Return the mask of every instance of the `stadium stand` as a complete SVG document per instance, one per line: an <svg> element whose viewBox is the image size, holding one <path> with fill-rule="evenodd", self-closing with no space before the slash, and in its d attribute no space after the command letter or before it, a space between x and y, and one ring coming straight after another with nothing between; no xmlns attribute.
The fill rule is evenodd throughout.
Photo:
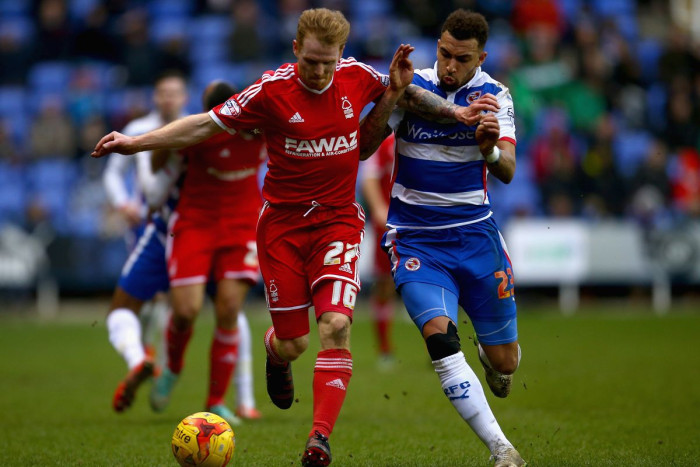
<svg viewBox="0 0 700 467"><path fill-rule="evenodd" d="M8 134L0 152L0 225L14 224L29 231L36 227L37 204L64 243L74 238L119 238L120 232L104 223L105 207L98 202L84 202L85 198L100 199L91 188L95 178L81 166L85 154L77 146L71 154L39 160L31 152L30 130L47 99L57 99L76 129L95 115L105 121L111 129L120 129L130 119L149 108L150 88L142 85L150 70L134 81L130 65L150 56L156 66L163 63L179 65L189 77L192 95L198 95L209 80L223 77L242 87L276 64L290 60L289 44L293 34L286 25L298 12L272 0L254 2L256 9L245 12L258 22L243 32L257 38L256 57L237 60L231 43L237 13L234 1L170 0L108 2L99 0L0 0L0 122ZM674 134L669 122L670 106L685 101L687 108L673 110L687 128L681 147L670 140L666 175L672 183L681 152L688 161L699 151L700 99L699 39L679 26L684 18L674 17L667 2L655 0L508 0L490 1L466 2L487 16L491 25L486 70L510 87L515 99L518 134L518 171L511 186L491 185L491 198L501 225L522 216L540 217L547 213L545 188L534 175L536 141L547 124L541 121L553 107L571 113L564 130L572 137L576 170L585 172L583 164L596 139L600 121L611 121L617 129L612 146L615 169L625 180L616 194L627 204L632 188L627 185L647 156L651 142ZM343 8L354 29L347 51L385 71L396 44L408 41L416 46L415 66L431 66L441 17L415 13L429 10L435 2L415 0L410 11L403 2L387 0L314 1L313 5ZM637 222L625 203L622 210L590 209L592 193L576 186L580 200L570 215L589 222L611 217L620 222ZM684 189L681 203L671 193L663 197L664 218L679 223L698 218L700 200L692 200L692 190ZM114 52L99 54L79 42L87 37L114 45ZM50 3L64 7L53 12L61 28L52 31L43 7ZM184 41L184 58L173 61L169 43L174 39ZM56 37L58 57L45 58L45 37ZM145 30L129 31L124 18L146 18ZM103 254L95 247L93 260L120 263L112 251ZM441 14L465 2L448 1L433 9ZM146 43L135 46L134 37L146 30ZM10 161L8 145L15 145L20 158ZM544 87L537 77L555 78ZM597 119L586 120L592 105ZM303 9L313 4L303 0L297 6ZM602 25L599 32L591 28L592 24ZM121 248L117 242L109 242L112 248Z"/></svg>

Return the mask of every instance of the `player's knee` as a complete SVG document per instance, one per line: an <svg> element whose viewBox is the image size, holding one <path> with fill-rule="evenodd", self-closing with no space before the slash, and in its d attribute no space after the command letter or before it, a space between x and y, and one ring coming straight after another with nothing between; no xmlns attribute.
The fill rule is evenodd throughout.
<svg viewBox="0 0 700 467"><path fill-rule="evenodd" d="M495 363L491 363L493 368L500 373L507 375L513 374L517 370L519 362L518 361L517 356L511 355L506 355L499 361Z"/></svg>
<svg viewBox="0 0 700 467"><path fill-rule="evenodd" d="M507 375L513 374L518 368L520 361L520 349L517 343L513 343L495 347L488 356L488 359L491 367L500 373Z"/></svg>
<svg viewBox="0 0 700 467"><path fill-rule="evenodd" d="M173 320L177 319L179 321L187 321L191 323L195 320L200 310L194 306L184 303L186 304L174 304L173 309Z"/></svg>
<svg viewBox="0 0 700 467"><path fill-rule="evenodd" d="M285 360L290 361L296 360L307 348L309 342L308 335L307 335L291 339L278 339L278 351Z"/></svg>
<svg viewBox="0 0 700 467"><path fill-rule="evenodd" d="M334 312L327 312L322 315L318 323L321 342L336 347L345 347L348 343L351 323L349 317L343 314Z"/></svg>
<svg viewBox="0 0 700 467"><path fill-rule="evenodd" d="M446 333L438 333L428 336L425 340L427 348L432 361L440 360L451 355L453 355L461 351L460 340L457 332L457 328L451 321L448 325Z"/></svg>

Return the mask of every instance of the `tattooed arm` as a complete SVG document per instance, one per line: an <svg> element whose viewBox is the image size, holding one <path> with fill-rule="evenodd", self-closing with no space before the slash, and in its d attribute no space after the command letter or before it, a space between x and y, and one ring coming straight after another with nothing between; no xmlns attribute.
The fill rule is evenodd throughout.
<svg viewBox="0 0 700 467"><path fill-rule="evenodd" d="M360 124L360 160L366 160L375 152L384 140L392 133L392 129L387 123L389 117L396 104L390 102L383 97L372 109L365 117Z"/></svg>
<svg viewBox="0 0 700 467"><path fill-rule="evenodd" d="M485 94L466 107L454 104L431 92L413 84L408 86L402 97L398 101L397 105L426 119L446 123L457 121L464 123L470 126L478 124L482 111L498 112L499 108L496 97L489 93Z"/></svg>
<svg viewBox="0 0 700 467"><path fill-rule="evenodd" d="M392 132L387 125L389 117L412 80L414 71L412 63L408 57L414 48L409 45L401 44L394 56L389 69L390 84L380 99L365 118L360 122L360 160L365 160L373 154L385 138Z"/></svg>

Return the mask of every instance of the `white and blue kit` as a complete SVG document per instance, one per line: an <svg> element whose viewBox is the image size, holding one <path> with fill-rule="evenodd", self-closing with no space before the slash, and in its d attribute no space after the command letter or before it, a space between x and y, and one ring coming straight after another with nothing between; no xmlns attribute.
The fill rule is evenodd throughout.
<svg viewBox="0 0 700 467"><path fill-rule="evenodd" d="M111 154L103 178L108 198L113 205L118 207L128 202L140 205L144 221L131 232L136 238L132 245L129 256L122 269L118 284L127 293L143 301L147 301L153 298L155 294L169 289L169 280L166 258L167 225L169 214L174 209L178 196L175 184L180 175L181 169L178 157L172 155L166 168L154 174L151 168L151 151L144 151L128 157L118 154ZM138 135L162 127L165 123L155 110L147 115L131 122L124 128L123 133L130 136ZM133 190L129 190L126 181L131 165L135 165L136 182ZM148 218L149 210L153 214Z"/></svg>
<svg viewBox="0 0 700 467"><path fill-rule="evenodd" d="M517 341L516 309L513 292L513 274L505 243L492 216L487 187L488 170L475 138L476 126L468 126L462 123L438 123L398 109L389 121L396 132L395 180L392 190L387 225L390 229L384 235L383 246L389 255L396 285L413 320L420 329L432 318L445 315L457 324L458 305L462 306L471 319L480 342L491 345ZM497 115L500 127L500 139L516 143L513 103L508 89L479 68L471 80L456 91L447 93L440 89L436 63L433 69L416 70L413 83L459 105L466 106L486 93L496 95L500 108Z"/></svg>
<svg viewBox="0 0 700 467"><path fill-rule="evenodd" d="M117 285L130 295L144 301L149 301L159 292L167 292L170 286L166 257L166 250L168 226L167 221L168 215L162 211L172 212L176 202L176 197L171 197L161 211L154 213L146 224L143 230L122 269Z"/></svg>

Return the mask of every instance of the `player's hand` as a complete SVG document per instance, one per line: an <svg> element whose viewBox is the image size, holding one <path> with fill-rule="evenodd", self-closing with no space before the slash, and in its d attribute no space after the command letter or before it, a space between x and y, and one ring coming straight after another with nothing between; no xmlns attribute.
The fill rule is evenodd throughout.
<svg viewBox="0 0 700 467"><path fill-rule="evenodd" d="M142 222L141 211L139 206L132 203L128 203L118 207L117 209L119 213L124 219L131 228L138 225Z"/></svg>
<svg viewBox="0 0 700 467"><path fill-rule="evenodd" d="M496 98L493 94L488 93L483 95L478 99L474 101L468 106L459 108L456 113L455 117L457 120L470 126L476 125L482 118L484 111L496 113L500 108L500 107Z"/></svg>
<svg viewBox="0 0 700 467"><path fill-rule="evenodd" d="M102 157L113 152L126 155L130 155L140 151L135 143L134 138L124 135L115 131L103 137L97 144L94 150L91 154L91 157L97 158Z"/></svg>
<svg viewBox="0 0 700 467"><path fill-rule="evenodd" d="M408 44L401 44L396 51L392 59L389 70L390 88L394 91L403 92L408 85L412 83L414 71L412 62L409 58L409 55L416 49Z"/></svg>
<svg viewBox="0 0 700 467"><path fill-rule="evenodd" d="M497 118L493 113L482 115L478 126L477 127L475 137L481 153L484 154L488 154L492 152L500 136L500 126Z"/></svg>

